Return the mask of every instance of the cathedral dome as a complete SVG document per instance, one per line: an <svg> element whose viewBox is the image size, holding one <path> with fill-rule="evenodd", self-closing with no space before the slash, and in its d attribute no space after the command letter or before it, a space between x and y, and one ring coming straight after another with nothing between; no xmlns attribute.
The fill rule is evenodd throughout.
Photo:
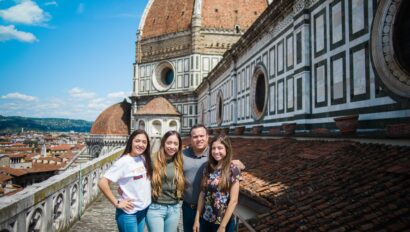
<svg viewBox="0 0 410 232"><path fill-rule="evenodd" d="M181 115L173 105L166 99L162 97L156 97L136 112L136 115L162 115L175 116L179 116Z"/></svg>
<svg viewBox="0 0 410 232"><path fill-rule="evenodd" d="M267 0L182 0L150 0L145 10L140 26L142 40L178 32L187 31L191 29L193 16L201 18L201 27L205 28L223 30L246 30L265 9L268 5Z"/></svg>
<svg viewBox="0 0 410 232"><path fill-rule="evenodd" d="M90 134L99 135L128 135L129 133L130 118L131 108L131 104L125 101L115 104L109 107L102 112L97 118L93 124L91 129Z"/></svg>

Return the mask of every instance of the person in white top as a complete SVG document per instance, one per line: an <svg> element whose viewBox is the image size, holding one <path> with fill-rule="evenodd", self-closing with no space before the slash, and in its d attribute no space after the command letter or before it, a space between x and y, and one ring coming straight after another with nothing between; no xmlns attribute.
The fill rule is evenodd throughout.
<svg viewBox="0 0 410 232"><path fill-rule="evenodd" d="M130 135L124 152L118 160L108 169L99 182L98 186L105 196L116 208L116 219L118 228L120 232L143 232L145 225L145 219L148 207L151 203L151 184L150 180L152 175L152 170L150 154L150 146L148 134L143 130L136 130ZM111 182L116 182L121 190L120 196L117 200L109 186Z"/></svg>

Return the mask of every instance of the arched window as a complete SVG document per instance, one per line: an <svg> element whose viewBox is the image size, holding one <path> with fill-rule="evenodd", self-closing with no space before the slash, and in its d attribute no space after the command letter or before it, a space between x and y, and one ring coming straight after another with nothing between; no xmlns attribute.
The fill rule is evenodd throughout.
<svg viewBox="0 0 410 232"><path fill-rule="evenodd" d="M162 124L159 120L155 120L152 124L153 125L152 132L153 132L153 136L162 136Z"/></svg>
<svg viewBox="0 0 410 232"><path fill-rule="evenodd" d="M138 125L138 129L145 130L145 122L142 120L140 120Z"/></svg>
<svg viewBox="0 0 410 232"><path fill-rule="evenodd" d="M169 129L172 130L178 131L177 124L178 123L174 120L172 120L169 124Z"/></svg>
<svg viewBox="0 0 410 232"><path fill-rule="evenodd" d="M223 95L221 90L220 90L217 96L216 109L216 118L218 126L220 126L222 124L223 120L223 108L224 110L223 103Z"/></svg>

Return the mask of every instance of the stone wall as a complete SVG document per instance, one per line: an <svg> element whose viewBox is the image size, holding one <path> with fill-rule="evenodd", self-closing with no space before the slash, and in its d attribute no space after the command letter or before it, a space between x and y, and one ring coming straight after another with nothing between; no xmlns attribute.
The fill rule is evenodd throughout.
<svg viewBox="0 0 410 232"><path fill-rule="evenodd" d="M211 127L253 126L262 125L266 128L277 127L287 123L297 123L299 131L309 131L315 128L335 129L334 118L349 115L359 115L359 129L365 131L383 130L387 124L401 122L408 122L409 108L408 99L398 98L386 86L382 85L371 56L371 31L377 8L377 2L372 0L354 1L340 0L336 1L324 0L300 1L274 1L254 24L228 52L207 78L211 82L201 84L198 88L199 100L198 105L206 107L208 111L203 120ZM224 93L221 102L218 97L219 92ZM222 110L222 120L218 118ZM199 121L204 116L199 115Z"/></svg>
<svg viewBox="0 0 410 232"><path fill-rule="evenodd" d="M66 231L78 220L86 209L100 193L97 184L100 177L112 164L122 151L119 149L108 154L83 164L58 175L54 176L43 182L29 186L22 191L10 196L0 198L0 232L32 231L46 232L53 231Z"/></svg>

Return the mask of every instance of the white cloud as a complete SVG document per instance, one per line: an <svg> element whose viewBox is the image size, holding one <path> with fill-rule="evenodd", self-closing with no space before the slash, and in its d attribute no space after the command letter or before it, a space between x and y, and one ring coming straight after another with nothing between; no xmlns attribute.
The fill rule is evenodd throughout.
<svg viewBox="0 0 410 232"><path fill-rule="evenodd" d="M17 30L14 26L15 25L5 26L1 26L0 24L0 41L4 41L11 40L15 39L24 42L29 42L29 43L37 41L37 38L31 33Z"/></svg>
<svg viewBox="0 0 410 232"><path fill-rule="evenodd" d="M89 99L94 97L97 95L93 92L87 92L77 87L70 89L68 92L70 95L71 96L75 98L85 99Z"/></svg>
<svg viewBox="0 0 410 232"><path fill-rule="evenodd" d="M55 1L49 1L51 2L46 2L45 5L48 6L58 6L58 3Z"/></svg>
<svg viewBox="0 0 410 232"><path fill-rule="evenodd" d="M90 100L88 104L87 105L88 109L99 111L101 111L108 107L110 103L111 102L107 102L107 100L103 98L96 98L91 100Z"/></svg>
<svg viewBox="0 0 410 232"><path fill-rule="evenodd" d="M46 12L44 12L34 1L28 0L20 3L5 10L0 10L0 17L9 22L33 25L40 25L50 20L51 16Z"/></svg>
<svg viewBox="0 0 410 232"><path fill-rule="evenodd" d="M76 14L82 14L85 10L85 5L82 3L80 3L77 8L76 12L78 13Z"/></svg>
<svg viewBox="0 0 410 232"><path fill-rule="evenodd" d="M23 94L16 92L13 93L10 93L6 95L0 97L2 99L16 100L31 101L35 101L38 99L35 97Z"/></svg>
<svg viewBox="0 0 410 232"><path fill-rule="evenodd" d="M121 91L119 92L114 92L107 94L107 98L114 99L121 99L121 100L128 97L129 95L130 97L130 93L124 92L125 91Z"/></svg>

